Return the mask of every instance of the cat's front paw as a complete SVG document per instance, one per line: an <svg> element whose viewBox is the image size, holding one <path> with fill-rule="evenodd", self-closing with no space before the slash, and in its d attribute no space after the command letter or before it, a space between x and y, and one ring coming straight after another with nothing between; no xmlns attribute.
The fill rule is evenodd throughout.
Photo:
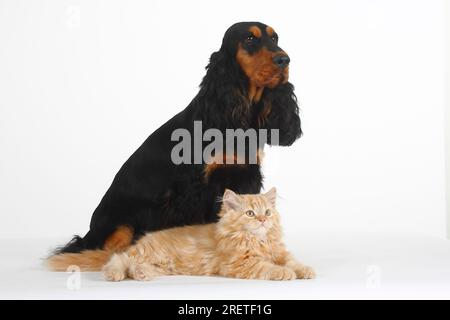
<svg viewBox="0 0 450 320"><path fill-rule="evenodd" d="M315 272L313 268L309 266L299 265L300 266L296 266L294 270L298 279L314 279L316 276Z"/></svg>
<svg viewBox="0 0 450 320"><path fill-rule="evenodd" d="M289 280L293 280L297 278L297 276L295 272L291 269L286 267L275 267L270 270L266 273L265 279L269 280L282 281Z"/></svg>
<svg viewBox="0 0 450 320"><path fill-rule="evenodd" d="M121 270L117 268L111 267L106 267L108 268L104 268L103 273L105 280L110 281L121 281L125 279L125 273Z"/></svg>
<svg viewBox="0 0 450 320"><path fill-rule="evenodd" d="M132 273L133 280L134 279L140 281L148 281L152 279L154 274L149 269L148 267L141 265L137 265L134 269Z"/></svg>

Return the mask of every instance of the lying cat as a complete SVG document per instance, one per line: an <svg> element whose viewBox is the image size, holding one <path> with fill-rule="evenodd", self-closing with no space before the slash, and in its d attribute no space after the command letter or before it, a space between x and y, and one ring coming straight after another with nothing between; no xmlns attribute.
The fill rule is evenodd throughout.
<svg viewBox="0 0 450 320"><path fill-rule="evenodd" d="M313 268L298 263L286 249L282 241L279 215L275 208L276 190L273 188L265 194L253 195L239 195L230 190L226 190L223 197L223 203L219 222L211 224L179 227L171 229L148 233L123 253L112 253L102 250L91 250L78 253L70 253L58 255L49 258L48 265L51 269L65 271L69 265L78 265L82 270L89 271L102 269L106 280L119 281L128 277L137 280L148 280L160 275L214 275L245 279L284 280L315 278Z"/></svg>

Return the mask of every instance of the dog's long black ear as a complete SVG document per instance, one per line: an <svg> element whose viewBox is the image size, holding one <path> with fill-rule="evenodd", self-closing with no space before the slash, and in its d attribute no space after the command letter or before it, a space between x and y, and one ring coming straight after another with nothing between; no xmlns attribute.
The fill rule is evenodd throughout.
<svg viewBox="0 0 450 320"><path fill-rule="evenodd" d="M207 72L201 83L199 95L198 94L201 116L206 125L220 129L231 128L247 128L250 123L250 113L249 102L244 91L246 87L245 81L242 76L239 67L234 59L228 56L223 48L211 55L209 64L206 68Z"/></svg>
<svg viewBox="0 0 450 320"><path fill-rule="evenodd" d="M294 86L288 82L266 92L263 97L263 104L267 114L262 127L269 129L279 129L279 145L285 146L289 146L292 144L302 135L301 122L299 115L299 110L296 97L294 93ZM270 130L268 131L268 143L272 144L276 141L271 141Z"/></svg>
<svg viewBox="0 0 450 320"><path fill-rule="evenodd" d="M209 62L210 63L206 66L207 74L208 75L212 76L211 77L224 75L226 73L226 69L227 63L225 55L224 50L220 50L215 52L211 54Z"/></svg>

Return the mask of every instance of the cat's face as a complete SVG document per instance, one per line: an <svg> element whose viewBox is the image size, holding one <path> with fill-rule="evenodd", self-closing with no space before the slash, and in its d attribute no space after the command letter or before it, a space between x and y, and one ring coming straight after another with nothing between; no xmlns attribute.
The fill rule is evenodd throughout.
<svg viewBox="0 0 450 320"><path fill-rule="evenodd" d="M238 231L247 232L257 236L264 237L268 232L279 228L279 215L276 209L276 189L274 187L265 194L249 195L239 195L230 190L226 190L223 197L223 209L221 212L221 218L220 220L221 226L225 227L230 231L234 232Z"/></svg>

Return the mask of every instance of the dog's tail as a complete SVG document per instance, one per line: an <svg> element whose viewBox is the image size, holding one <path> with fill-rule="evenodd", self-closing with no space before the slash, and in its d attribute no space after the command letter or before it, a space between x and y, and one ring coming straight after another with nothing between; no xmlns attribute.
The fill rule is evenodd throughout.
<svg viewBox="0 0 450 320"><path fill-rule="evenodd" d="M83 238L77 235L76 234L66 245L58 247L54 250L53 254L72 253L78 253L82 251L87 249Z"/></svg>
<svg viewBox="0 0 450 320"><path fill-rule="evenodd" d="M46 265L50 270L57 271L67 271L69 267L73 266L77 267L82 271L100 271L107 262L114 252L110 251L102 250L86 250L79 253L63 253L50 256L46 261Z"/></svg>

